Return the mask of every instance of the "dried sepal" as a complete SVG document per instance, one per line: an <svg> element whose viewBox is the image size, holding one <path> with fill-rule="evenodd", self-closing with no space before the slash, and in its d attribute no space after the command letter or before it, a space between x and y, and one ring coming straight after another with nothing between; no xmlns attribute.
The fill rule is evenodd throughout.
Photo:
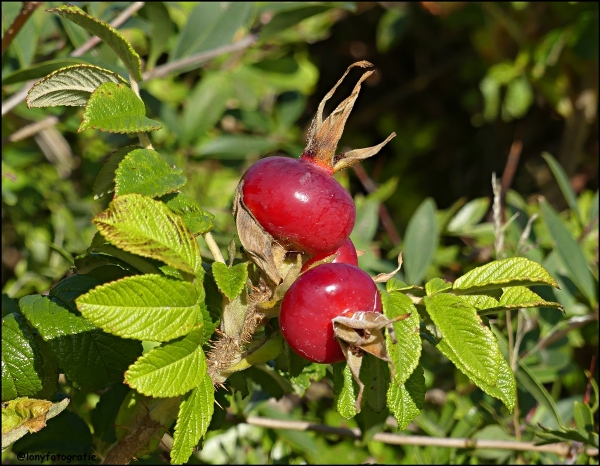
<svg viewBox="0 0 600 466"><path fill-rule="evenodd" d="M366 311L359 311L347 316L339 316L332 319L334 334L340 345L355 380L359 387L359 393L356 400L356 412L360 411L364 386L359 377L363 353L368 353L390 364L393 379L395 369L394 365L388 355L383 329L387 328L394 344L396 342L392 324L408 318L411 314L403 314L390 319L378 312Z"/></svg>
<svg viewBox="0 0 600 466"><path fill-rule="evenodd" d="M369 61L359 61L349 66L344 74L332 89L328 92L320 103L316 114L308 131L306 147L304 151L304 155L312 158L321 165L335 172L353 165L366 158L376 154L390 140L395 136L394 132L382 143L372 147L352 150L346 153L335 155L336 148L340 140L347 120L360 91L362 83L376 71L372 70L364 72L352 91L351 95L341 102L333 112L323 121L323 115L325 104L333 95L353 67L369 68L373 66Z"/></svg>
<svg viewBox="0 0 600 466"><path fill-rule="evenodd" d="M403 263L402 252L400 252L398 256L398 266L393 272L387 273L382 273L373 278L374 282L379 283L384 283L390 280L401 268Z"/></svg>
<svg viewBox="0 0 600 466"><path fill-rule="evenodd" d="M253 262L263 271L266 276L274 285L278 285L282 280L276 261L276 255L281 261L286 252L274 239L270 234L265 231L243 203L243 199L242 188L244 183L243 180L237 186L233 207L233 214L236 222L238 234L243 247L246 253Z"/></svg>

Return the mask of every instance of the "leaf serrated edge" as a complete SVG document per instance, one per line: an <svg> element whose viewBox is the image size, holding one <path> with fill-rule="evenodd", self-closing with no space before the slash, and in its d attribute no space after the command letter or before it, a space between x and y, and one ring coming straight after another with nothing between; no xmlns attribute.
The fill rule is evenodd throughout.
<svg viewBox="0 0 600 466"><path fill-rule="evenodd" d="M81 24L80 18L84 18L93 22L105 28L119 40L124 44L130 53L130 57L135 61L137 66L133 69L130 69L128 65L128 60L124 60L121 56L118 51L111 47L116 54L120 57L134 79L138 82L142 81L143 79L141 72L141 60L139 56L125 37L109 24L105 22L93 17L78 7L73 5L63 5L58 7L48 9L47 12L55 13L65 18L90 32L98 37L94 32ZM74 15L76 18L70 18L69 15ZM111 45L107 41L107 45Z"/></svg>

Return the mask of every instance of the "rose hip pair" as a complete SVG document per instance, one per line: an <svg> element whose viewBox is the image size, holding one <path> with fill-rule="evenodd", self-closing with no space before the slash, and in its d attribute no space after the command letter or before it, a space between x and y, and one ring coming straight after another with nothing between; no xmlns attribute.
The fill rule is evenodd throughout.
<svg viewBox="0 0 600 466"><path fill-rule="evenodd" d="M334 154L348 117L358 96L362 82L375 71L365 71L351 93L324 121L323 108L352 67L372 67L370 63L364 61L353 64L321 102L308 132L307 145L300 159L271 157L260 160L249 168L239 184L234 205L234 213L241 242L249 256L263 272L264 277L276 288L283 280L283 260L288 252L297 252L313 256L302 268L302 273L286 292L281 306L280 327L283 335L293 350L313 362L329 363L347 360L355 378L362 388L358 375L362 351L368 352L389 362L382 332L383 327L391 328L391 322L382 315L381 298L373 280L357 266L356 252L349 238L355 222L356 210L351 196L333 177L335 172L353 165L377 153L396 133L391 134L385 141L376 146ZM338 254L333 263L313 265L333 254Z"/></svg>

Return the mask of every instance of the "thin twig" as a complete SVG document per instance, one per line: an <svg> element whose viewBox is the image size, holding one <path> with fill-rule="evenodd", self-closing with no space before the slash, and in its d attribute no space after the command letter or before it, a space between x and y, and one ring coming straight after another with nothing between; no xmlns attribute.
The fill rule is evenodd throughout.
<svg viewBox="0 0 600 466"><path fill-rule="evenodd" d="M162 78L173 72L181 70L193 65L198 65L208 60L224 54L245 49L255 43L258 39L257 34L249 34L237 42L232 44L225 45L187 57L157 67L143 73L143 79L148 80L154 78Z"/></svg>
<svg viewBox="0 0 600 466"><path fill-rule="evenodd" d="M501 197L501 201L502 213L504 214L506 203L506 195L513 181L522 151L523 145L522 141L519 139L515 139L512 144L509 153L501 179L501 186L502 190ZM503 216L503 221L505 220Z"/></svg>
<svg viewBox="0 0 600 466"><path fill-rule="evenodd" d="M504 232L502 226L502 217L501 198L502 188L496 177L495 171L492 175L493 201L493 208L492 208L494 224L494 233L495 239L494 244L497 260L501 259L504 245Z"/></svg>
<svg viewBox="0 0 600 466"><path fill-rule="evenodd" d="M42 5L43 2L23 2L22 8L17 16L11 25L7 30L4 35L2 39L2 56L19 32L24 25L38 7Z"/></svg>
<svg viewBox="0 0 600 466"><path fill-rule="evenodd" d="M10 142L17 142L27 138L33 136L39 132L47 128L55 125L59 122L59 118L51 114L42 120L34 122L30 124L19 129L9 136L6 140ZM5 142L3 139L3 145Z"/></svg>
<svg viewBox="0 0 600 466"><path fill-rule="evenodd" d="M210 251L213 256L215 261L220 262L226 264L225 260L220 250L211 233L207 231L203 236L208 247Z"/></svg>
<svg viewBox="0 0 600 466"><path fill-rule="evenodd" d="M126 22L131 16L143 7L145 2L134 2L116 17L110 24L110 26L116 29ZM93 36L87 41L78 48L69 54L73 57L80 57L86 53L102 41L98 36Z"/></svg>
<svg viewBox="0 0 600 466"><path fill-rule="evenodd" d="M429 446L450 448L473 449L496 449L518 451L532 451L552 453L565 457L570 451L570 445L564 442L545 445L536 445L532 442L507 441L495 440L481 440L466 438L442 438L407 435L379 432L374 435L372 440L388 444L401 445ZM311 431L348 437L359 440L363 437L359 428L340 428L304 421L284 420L250 416L244 420L237 418L231 414L227 414L227 420L236 423L245 423L271 429L281 429L299 431ZM598 456L598 448L588 447L584 452L589 456Z"/></svg>
<svg viewBox="0 0 600 466"><path fill-rule="evenodd" d="M388 234L394 246L396 246L401 243L401 238L395 226L387 208L382 202L379 207L379 215L382 225ZM366 172L360 163L351 167L366 191L370 193L374 192L377 188L375 183Z"/></svg>

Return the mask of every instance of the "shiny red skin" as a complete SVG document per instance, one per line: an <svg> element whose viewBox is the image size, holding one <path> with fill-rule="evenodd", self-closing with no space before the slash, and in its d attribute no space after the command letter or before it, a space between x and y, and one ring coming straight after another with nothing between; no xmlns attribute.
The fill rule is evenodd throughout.
<svg viewBox="0 0 600 466"><path fill-rule="evenodd" d="M356 212L352 197L333 177L331 172L307 157L296 159L275 156L259 160L247 170L243 178L243 202L262 227L286 248L311 254L320 254L334 251L341 246L349 236L355 223Z"/></svg>
<svg viewBox="0 0 600 466"><path fill-rule="evenodd" d="M331 263L344 263L356 266L358 266L358 260L356 250L351 240L348 238L335 252L320 254L315 255L302 266L301 272L305 272L313 264L324 259L333 254L337 254L337 256Z"/></svg>
<svg viewBox="0 0 600 466"><path fill-rule="evenodd" d="M332 318L346 314L352 315L355 311L367 311L382 312L381 298L376 286L371 277L356 266L338 263L319 265L301 275L288 290L282 302L279 323L282 334L292 349L304 358L317 363L333 363L343 361L344 356L339 343L334 337Z"/></svg>

